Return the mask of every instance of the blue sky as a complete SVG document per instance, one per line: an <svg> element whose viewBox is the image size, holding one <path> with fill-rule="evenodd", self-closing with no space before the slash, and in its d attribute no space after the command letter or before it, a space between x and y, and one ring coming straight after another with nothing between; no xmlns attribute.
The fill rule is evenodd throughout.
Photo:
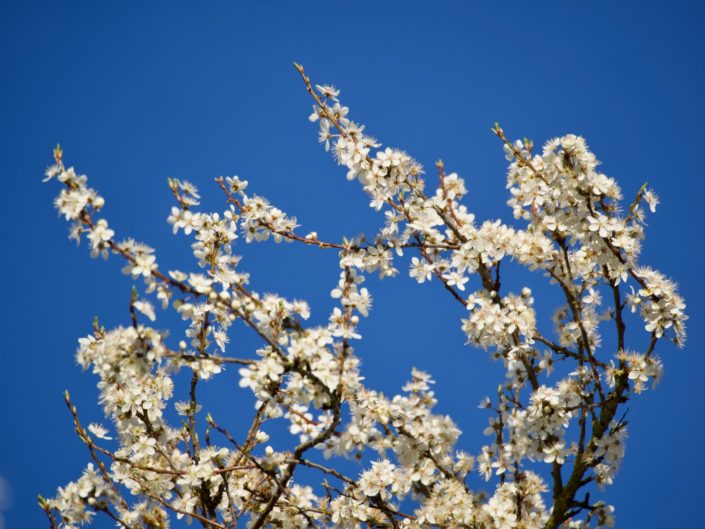
<svg viewBox="0 0 705 529"><path fill-rule="evenodd" d="M468 206L480 218L510 218L504 181L506 162L490 127L498 120L510 137L530 137L540 144L550 137L571 132L585 136L609 175L617 178L629 198L648 180L663 202L649 223L643 261L677 279L688 304L690 337L685 350L662 349L667 375L659 387L631 402L628 452L618 479L605 495L616 507L619 527L697 526L703 522L696 506L705 500L701 482L705 467L701 454L704 426L703 248L705 80L705 10L700 2L441 2L211 2L199 8L189 2L23 2L0 5L0 168L3 186L3 303L0 475L11 484L14 498L5 516L8 528L41 527L45 523L34 499L37 493L47 495L79 473L88 455L75 436L61 394L68 387L86 420L100 420L94 378L74 365L76 338L88 333L95 314L107 325L126 324L131 280L119 273L119 260L95 261L66 238L66 227L51 208L56 187L39 183L57 141L63 145L66 162L76 166L107 199L106 216L120 237L132 236L157 247L161 264L185 268L189 262L187 239L174 239L165 220L171 205L166 178L185 178L200 186L206 208L224 207L213 177L236 174L249 180L251 190L268 198L326 240L373 231L379 222L360 189L349 182L316 142L316 127L307 122L311 104L292 66L294 60L303 63L314 80L338 85L353 117L384 143L408 150L431 171L437 158L467 179ZM460 446L476 452L484 441L479 433L487 418L475 404L497 386L499 370L484 353L464 346L458 322L463 313L437 284L417 286L405 273L393 281L369 281L376 302L358 349L369 385L391 392L401 386L413 365L431 372L438 382L439 409L454 416L464 433ZM327 294L337 280L336 255L303 248L269 244L240 248L256 289L309 299L319 319L331 305ZM232 370L211 386L207 397L217 411L234 419L251 412ZM245 335L232 337L233 352L251 352L254 342Z"/></svg>

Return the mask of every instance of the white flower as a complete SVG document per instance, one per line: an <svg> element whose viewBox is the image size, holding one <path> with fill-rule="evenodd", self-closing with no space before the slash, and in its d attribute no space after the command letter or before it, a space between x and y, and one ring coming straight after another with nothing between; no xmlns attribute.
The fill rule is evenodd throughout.
<svg viewBox="0 0 705 529"><path fill-rule="evenodd" d="M149 276L157 267L156 264L156 258L154 255L146 254L139 254L134 257L134 262L132 266L131 272L134 278L141 275L145 277Z"/></svg>
<svg viewBox="0 0 705 529"><path fill-rule="evenodd" d="M659 204L659 198L653 190L649 189L644 192L644 199L647 203L651 212L655 213L657 205Z"/></svg>
<svg viewBox="0 0 705 529"><path fill-rule="evenodd" d="M202 274L197 274L191 273L188 280L192 287L199 293L204 294L210 292L213 281Z"/></svg>
<svg viewBox="0 0 705 529"><path fill-rule="evenodd" d="M89 432L90 432L96 437L100 439L107 440L111 440L114 439L106 434L108 434L108 430L100 424L96 423L91 423L88 427Z"/></svg>
<svg viewBox="0 0 705 529"><path fill-rule="evenodd" d="M155 322L156 318L154 307L149 301L145 300L138 300L133 303L133 307L146 316L150 321Z"/></svg>
<svg viewBox="0 0 705 529"><path fill-rule="evenodd" d="M428 262L423 261L416 257L412 257L411 263L410 276L417 280L417 282L422 283L426 281L431 279L433 272L433 265L426 263Z"/></svg>
<svg viewBox="0 0 705 529"><path fill-rule="evenodd" d="M91 243L92 255L94 257L100 254L105 258L107 257L107 243L111 240L114 235L114 231L108 228L108 224L106 220L102 219L99 219L88 233L87 237Z"/></svg>
<svg viewBox="0 0 705 529"><path fill-rule="evenodd" d="M379 494L385 501L389 499L391 495L386 488L394 482L394 473L395 467L387 460L373 462L371 470L365 472L361 475L359 483L362 491L366 496L373 497Z"/></svg>

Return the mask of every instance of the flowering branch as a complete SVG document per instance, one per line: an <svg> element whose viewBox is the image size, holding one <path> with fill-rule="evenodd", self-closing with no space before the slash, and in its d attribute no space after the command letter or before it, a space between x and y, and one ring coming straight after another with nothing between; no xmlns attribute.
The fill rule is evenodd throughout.
<svg viewBox="0 0 705 529"><path fill-rule="evenodd" d="M172 178L167 182L176 202L167 220L176 232L189 236L197 268L193 272L159 269L155 249L131 239L119 242L102 213L105 202L72 167L65 167L60 147L46 176L64 184L54 204L71 225L69 236L79 242L86 236L93 257L117 256L124 261L123 272L144 282L142 294L135 287L129 305L129 325L108 331L95 322L92 334L79 340L77 362L99 377L100 400L111 428L95 423L85 428L66 394L76 431L92 458L81 477L39 503L53 528L73 529L103 514L125 528L166 529L172 516L197 521L205 528L231 529L245 516L249 527L341 527L539 529L607 527L613 524L613 506L590 498L613 482L626 448L625 403L661 378L662 364L658 354L668 336L680 347L685 341L685 305L672 280L639 263L646 207L655 212L658 197L643 185L623 216L617 181L597 171L598 162L582 138L572 135L551 139L539 153L529 140L510 141L499 124L494 127L510 164L507 177L516 227L492 219L479 223L464 203L465 181L438 161L435 188L425 182L423 167L406 152L383 146L350 119L335 87L313 84L301 65L296 68L314 102L310 121L318 123L321 143L360 185L384 220L376 235L321 241L316 232L299 235L297 220L248 190L248 182L234 176L215 179L227 199L224 212L199 212L200 193L191 183ZM419 284L434 278L466 312L460 326L470 345L490 352L506 369L496 394L480 404L491 412L485 434L491 439L472 454L458 448L460 432L450 417L436 413L432 377L416 368L400 393L390 397L365 385L354 343L362 338L358 324L371 313L372 295L363 285L367 274L394 277L401 262ZM340 274L326 325L310 326L308 303L254 291L234 249L240 240L296 243L339 252ZM256 408L241 437L201 413L200 386L235 364L239 386L252 392ZM540 329L531 287L515 293L502 291L510 260L558 285L563 298L552 314L553 334ZM177 346L167 344L173 334L149 326L158 319L154 302L179 314L187 326ZM227 355L234 324L248 328L259 338L259 346L248 355ZM643 352L628 351L627 318L640 318L650 342ZM187 402L174 402L174 371L190 370ZM289 444L266 433L274 421L285 422L292 437ZM304 484L299 468L319 471L322 483ZM355 475L345 472L344 458L360 459L362 471ZM169 406L183 418L175 424ZM314 449L331 462L318 462ZM567 366L554 373L558 360ZM414 255L404 264L405 251Z"/></svg>

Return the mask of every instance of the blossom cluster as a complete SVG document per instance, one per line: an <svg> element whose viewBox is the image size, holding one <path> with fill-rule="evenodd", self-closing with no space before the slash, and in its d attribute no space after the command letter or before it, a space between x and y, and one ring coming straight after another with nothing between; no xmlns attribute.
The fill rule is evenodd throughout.
<svg viewBox="0 0 705 529"><path fill-rule="evenodd" d="M227 202L223 212L199 212L200 192L189 182L171 178L168 184L176 202L167 219L175 232L192 238L194 270L161 269L154 248L131 239L119 241L101 214L105 202L74 169L65 167L59 147L46 176L64 185L54 203L78 243L85 233L93 257L120 257L124 273L144 284L132 293L129 325L106 331L96 320L92 334L79 340L77 361L98 376L99 400L109 424L82 425L77 408L66 398L79 437L92 458L81 477L40 502L54 528L76 529L101 513L123 528L166 529L172 517L198 522L205 528L320 527L463 528L509 529L610 527L614 522L613 507L584 493L586 487L611 485L625 453L627 423L621 413L625 402L661 378L662 362L656 351L668 336L681 347L685 339L685 304L671 279L639 262L647 210L654 211L659 199L643 187L625 210L617 181L599 172L598 161L581 137L570 135L548 141L539 154L528 140L510 142L498 124L493 130L503 144L508 163L507 186L516 226L497 220L478 221L462 202L468 190L463 179L437 162L438 182L429 190L422 165L404 151L384 146L353 121L336 87L312 84L302 67L296 66L315 104L309 120L319 125L319 139L351 180L358 181L383 220L376 234L333 242L320 240L316 232L300 235L296 219L248 190L248 181L232 176L215 179ZM438 413L431 375L417 368L398 394L389 396L366 385L355 344L362 339L360 320L370 316L373 296L364 284L368 273L391 278L404 266L417 282L437 281L466 314L457 325L469 344L490 352L506 371L496 393L480 404L489 413L488 445L460 447L460 432L452 417ZM331 292L332 305L321 325L310 325L311 307L304 301L254 291L235 248L241 242L289 242L339 252L340 275ZM236 427L240 438L201 409L199 386L214 377L232 373L254 400L253 414ZM502 291L502 264L510 261L540 275L562 298L545 327L535 308L534 291L527 284L516 293ZM251 330L262 343L248 356L228 355L235 324ZM640 317L649 345L643 350L627 350L626 317ZM155 309L174 310L184 321L184 330L170 333L153 327L160 316ZM174 401L176 371L191 372L187 401ZM291 436L288 445L272 434L282 422ZM302 467L319 474L319 481L303 484ZM359 471L349 474L347 460L359 460Z"/></svg>

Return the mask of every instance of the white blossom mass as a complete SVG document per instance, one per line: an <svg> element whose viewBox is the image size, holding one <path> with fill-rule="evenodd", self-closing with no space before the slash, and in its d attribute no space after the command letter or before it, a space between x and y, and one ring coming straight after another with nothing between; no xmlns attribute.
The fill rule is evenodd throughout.
<svg viewBox="0 0 705 529"><path fill-rule="evenodd" d="M129 325L107 330L96 321L93 333L79 340L77 362L98 376L99 401L105 412L105 424L84 425L67 392L66 400L89 461L81 476L40 502L54 528L74 529L104 515L125 529L163 529L182 517L208 529L280 527L522 529L612 527L615 509L603 497L604 488L613 483L626 449L625 402L655 384L663 374L658 349L666 338L682 346L685 340L685 304L671 279L639 262L647 210L654 213L659 198L646 186L625 202L617 182L599 171L598 161L581 136L569 135L548 140L540 150L527 140L510 141L498 124L494 128L508 158L507 187L516 224L477 219L463 203L466 182L439 162L433 186L425 180L423 167L404 151L383 146L350 117L336 87L313 84L300 65L296 66L314 103L310 120L318 124L320 142L369 196L370 206L384 216L377 235L329 241L297 233L297 220L248 190L248 182L235 176L216 179L227 203L223 212L199 212L200 195L194 184L170 178L175 204L168 219L174 231L193 237L194 272L162 268L153 248L129 238L121 241L100 214L105 201L73 167L66 167L59 147L45 176L64 185L54 203L76 242L86 237L93 257L118 256L124 263L123 272L144 283L143 293L133 292ZM419 282L436 281L466 313L454 329L505 366L506 376L482 403L488 414L487 441L470 453L456 446L461 433L451 417L436 413L432 375L415 369L398 395L387 395L365 385L354 343L362 338L358 322L372 313L372 293L363 286L368 273L391 278L409 253L408 274ZM248 243L270 239L339 252L340 275L331 292L334 306L325 325L307 325L308 303L253 291L233 249L239 239ZM198 402L199 383L226 372L238 373L240 388L253 393L257 405L244 428L246 435L238 439ZM552 314L538 316L531 288L505 292L501 285L508 260L544 277L563 298ZM257 335L262 345L248 358L228 355L231 327L238 321ZM153 326L171 308L188 324L185 335L179 337ZM174 374L181 369L190 372L189 400L174 403ZM292 435L288 447L270 441L271 424L283 421ZM628 346L624 319L630 310L643 322L629 328L636 337ZM340 461L359 458L362 471L350 476ZM170 423L166 409L175 410L182 421Z"/></svg>

